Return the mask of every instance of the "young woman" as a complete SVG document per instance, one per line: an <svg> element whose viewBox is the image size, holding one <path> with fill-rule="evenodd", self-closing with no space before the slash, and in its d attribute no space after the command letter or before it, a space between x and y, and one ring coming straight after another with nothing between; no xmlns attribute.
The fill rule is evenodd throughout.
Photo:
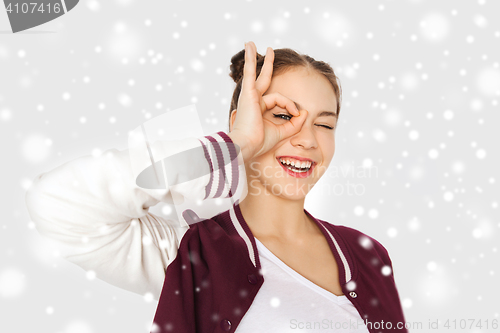
<svg viewBox="0 0 500 333"><path fill-rule="evenodd" d="M177 187L175 195L186 198L198 192L205 199L231 197L241 185L239 178L243 172L249 192L229 209L208 219L202 219L188 209L182 214L189 226L175 229L167 219L149 213L148 209L160 201L172 202L173 187L164 190L140 188L138 179L131 169L128 151L109 150L102 158L83 157L39 176L27 193L28 209L40 232L66 245L64 256L85 269L95 271L98 277L123 288L141 293L150 292L160 298L151 332L324 332L372 332L407 331L404 327L404 317L393 275L391 260L385 248L374 239L356 230L317 219L304 209L305 196L326 171L335 152L335 131L340 110L340 88L333 70L328 64L288 49L267 50L265 57L257 54L255 44L250 42L232 58L231 76L237 84L231 101L230 131L182 141L184 148L200 148L192 153L207 171L200 177L199 170L185 168L183 179L191 179L188 187ZM175 173L164 183L175 184Z"/></svg>

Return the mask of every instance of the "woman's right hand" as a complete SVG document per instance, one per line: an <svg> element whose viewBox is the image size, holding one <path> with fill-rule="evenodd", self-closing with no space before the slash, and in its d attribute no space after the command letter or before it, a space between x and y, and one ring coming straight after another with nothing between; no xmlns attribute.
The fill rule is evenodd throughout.
<svg viewBox="0 0 500 333"><path fill-rule="evenodd" d="M242 87L239 98L236 114L236 118L233 123L231 132L228 134L231 138L242 150L244 161L248 161L253 158L262 155L271 149L280 141L290 136L299 132L307 116L307 110L298 111L293 101L277 92L263 96L270 86L273 72L274 52L272 48L267 48L263 67L259 76L256 81L256 45L251 41L245 44L245 59L243 75ZM263 118L263 113L275 107L278 106L287 110L293 116L289 121L279 125Z"/></svg>

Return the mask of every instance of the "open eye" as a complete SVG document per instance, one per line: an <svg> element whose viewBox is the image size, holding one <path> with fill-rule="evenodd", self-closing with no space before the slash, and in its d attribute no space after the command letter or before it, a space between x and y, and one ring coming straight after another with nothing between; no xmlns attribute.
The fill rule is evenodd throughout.
<svg viewBox="0 0 500 333"><path fill-rule="evenodd" d="M273 114L274 117L283 119L288 120L289 120L293 117L291 115L285 114ZM288 117L286 118L281 118L283 117Z"/></svg>

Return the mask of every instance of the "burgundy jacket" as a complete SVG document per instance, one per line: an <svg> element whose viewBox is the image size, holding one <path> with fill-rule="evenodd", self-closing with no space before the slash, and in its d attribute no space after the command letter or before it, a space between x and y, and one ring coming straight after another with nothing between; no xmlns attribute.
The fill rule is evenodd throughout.
<svg viewBox="0 0 500 333"><path fill-rule="evenodd" d="M234 332L264 282L255 239L243 217L237 200L230 209L208 219L201 219L188 209L182 213L191 226L182 237L176 258L168 265L162 291L154 320L152 333L174 332L179 333L191 333ZM404 327L405 320L392 270L392 264L387 251L379 242L359 231L345 226L335 225L313 217L306 209L303 210L317 224L327 240L338 266L339 281L343 292L354 305L370 332L409 332ZM224 133L218 132L230 148L233 141ZM229 149L230 161L235 161L235 149ZM218 153L219 165L224 165L224 154ZM209 186L224 186L219 177L219 184L213 184L211 180ZM236 167L231 178L238 179ZM222 145L215 144L215 150L219 152ZM224 168L217 170L224 176Z"/></svg>

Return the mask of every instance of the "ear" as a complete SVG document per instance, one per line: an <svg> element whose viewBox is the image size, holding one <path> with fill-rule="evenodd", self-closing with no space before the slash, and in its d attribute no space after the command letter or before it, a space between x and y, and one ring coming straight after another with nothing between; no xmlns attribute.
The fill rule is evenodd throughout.
<svg viewBox="0 0 500 333"><path fill-rule="evenodd" d="M231 112L230 119L230 132L231 132L233 128L233 124L236 118L237 109L235 109Z"/></svg>

